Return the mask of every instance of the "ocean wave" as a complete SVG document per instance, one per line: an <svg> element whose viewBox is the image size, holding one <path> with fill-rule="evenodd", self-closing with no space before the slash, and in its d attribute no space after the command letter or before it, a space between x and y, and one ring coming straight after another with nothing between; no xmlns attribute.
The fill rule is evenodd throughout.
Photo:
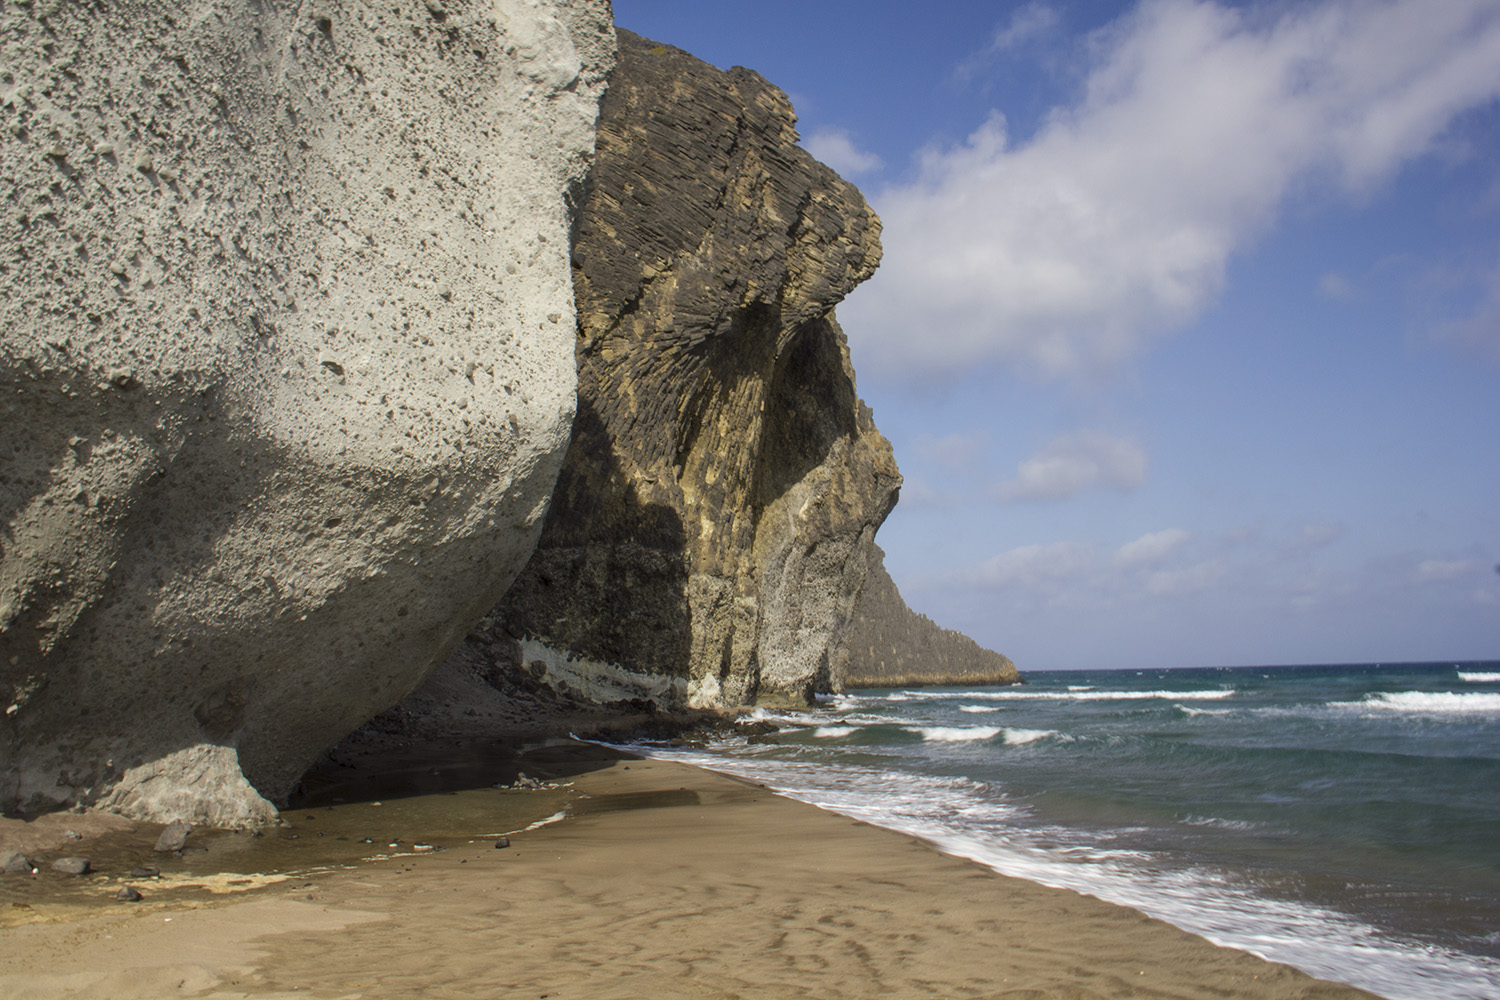
<svg viewBox="0 0 1500 1000"><path fill-rule="evenodd" d="M1479 693L1423 692L1410 691L1391 693L1373 693L1360 702L1333 703L1338 707L1379 710L1424 715L1451 715L1500 714L1500 694Z"/></svg>
<svg viewBox="0 0 1500 1000"><path fill-rule="evenodd" d="M1198 708L1177 704L1172 707L1189 717L1206 716L1222 716L1232 714L1234 709L1218 709Z"/></svg>
<svg viewBox="0 0 1500 1000"><path fill-rule="evenodd" d="M1094 689L1092 685L1068 685L1067 690L1071 692L1086 691L1090 691Z"/></svg>
<svg viewBox="0 0 1500 1000"><path fill-rule="evenodd" d="M967 692L962 696L967 699L999 701L1024 700L1121 701L1148 700L1182 700L1186 701L1223 700L1234 696L1237 692L1233 689L1216 689L1201 691L1160 690L1140 691L1105 690L1025 691Z"/></svg>
<svg viewBox="0 0 1500 1000"><path fill-rule="evenodd" d="M924 740L936 742L959 742L991 739L1002 732L1001 728L979 727L914 727L909 730L920 734Z"/></svg>
<svg viewBox="0 0 1500 1000"><path fill-rule="evenodd" d="M1006 745L1020 745L1032 742L1050 736L1057 735L1055 730L1038 730L1015 728L1005 728L1003 731Z"/></svg>
<svg viewBox="0 0 1500 1000"><path fill-rule="evenodd" d="M1264 825L1256 822L1239 820L1232 820L1209 816L1190 815L1178 821L1185 825L1203 827L1211 827L1241 832L1264 829Z"/></svg>
<svg viewBox="0 0 1500 1000"><path fill-rule="evenodd" d="M1500 672L1470 672L1460 671L1457 676L1463 681L1470 683L1500 683Z"/></svg>
<svg viewBox="0 0 1500 1000"><path fill-rule="evenodd" d="M812 736L820 738L835 738L847 736L855 732L858 728L853 726L830 725L826 726L819 726L812 730Z"/></svg>
<svg viewBox="0 0 1500 1000"><path fill-rule="evenodd" d="M989 714L1001 711L1001 709L995 706L973 705L963 705L958 707L961 712L973 714Z"/></svg>

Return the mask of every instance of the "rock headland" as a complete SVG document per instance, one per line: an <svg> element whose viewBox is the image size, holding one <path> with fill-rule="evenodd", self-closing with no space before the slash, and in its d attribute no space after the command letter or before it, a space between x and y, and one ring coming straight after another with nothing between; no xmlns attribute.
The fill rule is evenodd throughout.
<svg viewBox="0 0 1500 1000"><path fill-rule="evenodd" d="M578 312L578 410L571 443L537 550L503 601L458 654L459 668L501 664L598 701L644 698L664 708L807 702L815 691L831 689L844 674L849 626L875 532L896 501L900 478L888 444L857 395L847 347L832 310L877 265L879 223L858 191L798 146L793 110L784 93L748 69L719 70L680 50L621 31L618 62L601 110L597 160L572 251Z"/></svg>
<svg viewBox="0 0 1500 1000"><path fill-rule="evenodd" d="M998 685L1020 683L1018 671L1009 658L985 648L963 633L942 627L908 607L884 566L884 551L872 545L866 583L855 609L849 640L849 659L844 681L846 688L975 685Z"/></svg>

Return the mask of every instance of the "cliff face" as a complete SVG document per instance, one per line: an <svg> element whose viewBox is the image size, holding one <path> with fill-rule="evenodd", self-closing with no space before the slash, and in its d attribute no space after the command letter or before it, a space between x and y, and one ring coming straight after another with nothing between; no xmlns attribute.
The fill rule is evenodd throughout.
<svg viewBox="0 0 1500 1000"><path fill-rule="evenodd" d="M278 797L327 745L410 691L452 648L528 559L569 437L575 394L568 199L585 172L614 39L606 0L441 0L379 8L350 2L105 0L90 5L41 0L0 10L0 525L0 809L97 800L132 815L236 826L275 815L259 792Z"/></svg>
<svg viewBox="0 0 1500 1000"><path fill-rule="evenodd" d="M599 699L645 696L665 705L728 706L777 700L802 701L843 674L847 631L875 530L894 504L900 480L890 450L857 396L844 338L832 308L877 266L879 224L857 191L796 145L795 119L786 95L749 70L720 71L684 53L621 31L619 61L601 111L597 162L572 250L578 313L579 415L538 549L487 626L473 636L459 659L502 662Z"/></svg>
<svg viewBox="0 0 1500 1000"><path fill-rule="evenodd" d="M856 607L849 642L850 654L844 681L847 688L882 687L939 686L971 684L1011 684L1021 682L1014 664L1007 657L982 647L963 633L941 627L908 607L883 564L884 552L877 546L871 546L868 577Z"/></svg>

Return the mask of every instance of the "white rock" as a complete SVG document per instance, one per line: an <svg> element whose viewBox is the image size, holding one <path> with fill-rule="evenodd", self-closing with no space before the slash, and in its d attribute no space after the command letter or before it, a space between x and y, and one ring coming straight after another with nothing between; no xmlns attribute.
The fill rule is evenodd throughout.
<svg viewBox="0 0 1500 1000"><path fill-rule="evenodd" d="M418 684L507 586L531 550L569 434L575 394L573 325L545 319L572 313L566 194L585 174L614 41L606 0L494 0L495 19L470 16L470 3L432 12L420 5L242 3L139 0L129 4L63 5L43 23L21 4L0 8L0 60L10 79L37 82L7 115L0 169L12 205L0 225L0 703L13 707L0 734L0 808L99 800L139 818L190 816L214 825L258 823L321 751ZM75 58L66 74L46 62L60 38ZM457 213L468 200L499 225L481 229ZM37 154L48 148L98 151L71 161ZM452 298L411 293L438 284L463 291ZM470 382L458 374L473 365L495 376ZM487 432L516 413L515 435ZM175 184L150 171L171 162Z"/></svg>

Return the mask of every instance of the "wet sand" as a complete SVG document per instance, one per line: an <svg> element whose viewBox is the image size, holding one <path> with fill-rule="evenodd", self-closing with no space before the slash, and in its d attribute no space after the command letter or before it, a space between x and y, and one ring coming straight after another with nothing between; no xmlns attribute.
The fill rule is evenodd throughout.
<svg viewBox="0 0 1500 1000"><path fill-rule="evenodd" d="M426 789L419 795L364 800L325 786L286 814L294 826L256 839L240 833L203 836L202 857L162 857L162 873L179 881L135 880L145 898L135 904L115 901L122 874L6 876L0 894L0 997L641 998L923 997L1092 998L1310 998L1346 1000L1370 995L1212 944L1128 909L993 873L912 839L778 797L757 786L674 763L628 759L577 744L547 749L515 764L557 786L527 791L482 787ZM124 866L155 834L143 827L113 863ZM568 818L509 835L510 847L497 849L493 834L519 830L566 810ZM268 865L231 875L212 870L229 858ZM233 852L211 846L234 839Z"/></svg>

